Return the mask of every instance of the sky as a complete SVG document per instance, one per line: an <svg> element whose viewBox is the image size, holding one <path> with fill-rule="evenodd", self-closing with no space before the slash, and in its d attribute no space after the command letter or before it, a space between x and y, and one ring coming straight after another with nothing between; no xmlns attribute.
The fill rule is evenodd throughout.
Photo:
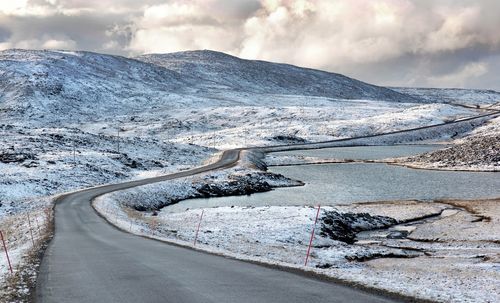
<svg viewBox="0 0 500 303"><path fill-rule="evenodd" d="M373 84L395 86L486 88L500 90L500 0L300 0L18 0L0 0L0 50L12 48L85 50L131 57L146 53L161 53L201 49L220 51L244 58L287 63L341 73Z"/></svg>

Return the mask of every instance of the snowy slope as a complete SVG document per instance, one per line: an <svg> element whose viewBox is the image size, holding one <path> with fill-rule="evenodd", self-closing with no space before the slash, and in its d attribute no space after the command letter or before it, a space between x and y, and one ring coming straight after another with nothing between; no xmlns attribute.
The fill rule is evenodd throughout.
<svg viewBox="0 0 500 303"><path fill-rule="evenodd" d="M256 93L319 96L331 98L348 99L362 99L407 102L415 102L419 99L382 87L372 85L338 74L283 64L253 60L246 60L215 51L203 50L199 51L191 51L163 54L153 54L138 56L138 60L156 64L178 72L184 76L195 76L216 86L230 90L243 91Z"/></svg>
<svg viewBox="0 0 500 303"><path fill-rule="evenodd" d="M51 115L51 119L101 115L108 113L112 115L140 111L145 107L164 105L174 101L178 103L183 103L173 98L171 93L181 91L185 93L189 86L189 79L167 69L135 60L122 57L85 52L32 51L28 50L8 50L0 52L0 112L7 112L11 115L27 117L44 120L44 116Z"/></svg>
<svg viewBox="0 0 500 303"><path fill-rule="evenodd" d="M354 136L367 135L445 122L476 114L475 110L447 104L431 104L432 98L423 93L415 98L384 88L370 85L341 75L268 62L243 60L220 53L205 51L143 56L137 59L86 52L7 50L0 52L0 229L12 228L12 232L7 234L7 242L19 258L13 258L15 264L22 264L22 257L31 246L25 221L20 220L30 210L32 218L38 218L53 201L53 195L77 188L168 173L199 165L218 149L257 145L273 145L294 142L329 140ZM0 261L0 295L6 268ZM478 100L485 95L470 91L471 99ZM443 139L443 133L436 133L434 138ZM492 104L487 98L482 105ZM10 223L18 221L21 228ZM497 132L495 127L486 131Z"/></svg>
<svg viewBox="0 0 500 303"><path fill-rule="evenodd" d="M282 144L282 137L306 141L316 141L377 133L432 124L473 114L470 110L445 104L404 103L378 100L350 100L304 95L291 81L289 94L278 94L286 86L276 86L272 94L233 91L202 79L209 78L211 66L236 64L262 66L260 72L251 68L238 79L229 69L226 75L219 74L222 82L229 78L252 87L262 86L271 93L271 86L264 83L271 75L269 69L276 67L277 71L307 78L307 73L326 75L324 79L343 79L362 88L369 85L337 75L277 64L242 60L219 53L207 52L186 52L186 55L199 54L220 58L211 62L191 61L201 70L188 76L178 67L172 66L168 68L123 57L84 52L8 50L0 53L0 201L19 203L23 200L114 180L132 178L151 170L164 172L198 164L216 149L256 145ZM324 83L324 91L332 89ZM254 74L253 83L247 76ZM276 73L274 78L277 82L280 76Z"/></svg>
<svg viewBox="0 0 500 303"><path fill-rule="evenodd" d="M245 60L225 54L211 51L194 51L165 54L142 55L136 59L86 52L19 50L0 51L0 117L4 121L59 125L87 121L97 121L122 115L133 115L147 113L155 114L173 109L200 108L224 106L312 106L332 104L347 100L367 100L393 102L434 103L491 104L500 101L500 93L493 91L446 89L395 88L391 89L371 85L342 75L288 65L261 61Z"/></svg>
<svg viewBox="0 0 500 303"><path fill-rule="evenodd" d="M206 51L187 52L161 55L145 55L135 59L89 52L80 52L12 49L0 52L0 116L5 120L20 119L30 123L54 123L58 125L83 121L94 121L121 115L129 115L147 112L154 113L175 108L193 108L236 105L275 106L278 98L283 106L290 105L291 100L299 99L302 104L314 105L316 101L309 98L320 97L334 103L337 99L355 99L414 102L415 98L384 88L371 85L337 74L274 63L244 60L221 53ZM279 96L290 96L290 100Z"/></svg>
<svg viewBox="0 0 500 303"><path fill-rule="evenodd" d="M225 54L211 51L194 51L165 54L143 55L135 59L87 52L17 50L0 51L0 117L4 121L58 126L74 123L108 120L123 116L165 113L173 109L204 108L243 106L258 106L271 107L332 105L349 100L366 100L392 102L433 103L491 104L500 100L500 93L492 91L441 89L385 88L372 85L337 74L282 64L261 61L245 60Z"/></svg>
<svg viewBox="0 0 500 303"><path fill-rule="evenodd" d="M428 102L437 103L453 103L467 105L485 105L499 103L500 101L500 92L492 90L470 89L448 88L403 88L399 87L397 88L392 88L393 90L419 98L420 98Z"/></svg>

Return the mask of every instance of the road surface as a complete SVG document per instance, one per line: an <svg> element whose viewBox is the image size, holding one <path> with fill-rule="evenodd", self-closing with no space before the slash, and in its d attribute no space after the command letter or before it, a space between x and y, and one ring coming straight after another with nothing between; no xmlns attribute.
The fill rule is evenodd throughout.
<svg viewBox="0 0 500 303"><path fill-rule="evenodd" d="M55 210L55 235L48 247L43 258L37 282L36 302L120 302L260 302L396 302L394 300L346 286L241 261L226 258L175 246L133 235L119 230L109 224L95 212L91 205L91 200L99 195L136 186L177 178L236 165L239 158L240 148L224 152L218 162L202 167L165 176L92 188L65 195L59 198ZM264 151L275 151L291 148L296 149L309 147L300 143L294 146L278 146L265 148ZM322 147L334 146L336 142L345 143L346 139L313 144Z"/></svg>
<svg viewBox="0 0 500 303"><path fill-rule="evenodd" d="M175 246L133 235L116 229L99 216L91 206L91 200L101 194L134 186L176 178L214 169L228 167L234 165L238 159L239 150L224 152L220 162L201 168L161 177L93 188L66 195L58 199L55 211L55 235L44 255L37 283L36 302L104 302L108 303L147 302L285 302L394 302L396 301L352 288L258 265L226 258Z"/></svg>

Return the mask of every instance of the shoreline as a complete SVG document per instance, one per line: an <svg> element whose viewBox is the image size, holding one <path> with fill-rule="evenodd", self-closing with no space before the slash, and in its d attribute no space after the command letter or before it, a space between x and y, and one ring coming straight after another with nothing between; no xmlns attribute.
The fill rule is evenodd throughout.
<svg viewBox="0 0 500 303"><path fill-rule="evenodd" d="M416 164L412 164L403 162L388 160L368 160L346 159L326 159L322 160L300 163L282 164L268 164L267 167L278 167L297 166L312 165L335 164L348 164L352 163L375 164L384 164L397 166L404 167L412 169L427 170L438 171L446 171L469 172L500 172L500 168L491 170L485 169L471 169L439 167L433 167L420 166Z"/></svg>
<svg viewBox="0 0 500 303"><path fill-rule="evenodd" d="M364 248L368 246L377 245L369 241L367 244L353 244L349 246L334 241L328 245L334 245L333 251L343 250L348 253L353 246L364 254L368 253L367 257L355 257L358 261L342 261L344 257L334 257L335 262L342 262L332 267L321 268L321 263L315 263L323 258L322 254L331 250L323 245L325 240L318 235L314 237L320 242L313 247L312 264L315 268L305 268L300 264L305 248L301 241L291 243L286 242L266 243L266 239L258 239L259 229L251 231L238 225L234 218L244 218L248 225L258 226L263 224L268 227L266 213L271 216L273 224L281 225L287 216L296 213L313 213L314 209L307 207L229 207L205 208L205 218L201 226L199 242L195 249L252 262L263 263L281 268L285 267L300 271L307 275L312 272L320 276L324 275L336 281L347 281L348 285L356 285L361 284L369 289L378 287L384 292L403 294L407 298L416 298L425 302L438 301L434 295L421 296L419 292L398 290L393 288L398 282L387 283L395 273L389 274L395 265L407 264L410 272L406 273L404 269L399 269L395 272L406 279L416 274L411 271L416 269L417 259L448 270L455 266L452 260L460 260L461 264L470 264L469 271L473 272L477 270L471 262L477 262L475 257L454 256L447 247L452 244L459 247L457 251L476 251L474 243L481 243L487 255L497 250L498 243L494 240L483 242L485 240L453 240L439 241L435 239L408 238L411 244L406 240L402 239L402 244L396 245L397 239L386 238L387 246L383 249L373 248L374 259ZM493 215L500 209L500 198L483 200L436 200L431 202L415 201L399 201L365 202L335 207L337 211L360 213L367 212L374 215L400 215L399 219L392 232L398 232L398 226L408 225L412 226L417 225L417 230L433 226L438 222L460 214L459 224L469 224L462 219L476 214L466 214L466 209L450 215L443 216L443 211L451 212L457 209L457 204L475 203L478 205L495 204ZM160 213L156 216L145 216L133 222L127 221L120 217L113 218L109 213L102 213L102 209L99 205L105 200L98 198L93 203L94 208L112 224L124 231L190 248L194 248L192 243L194 230L200 209L193 209L178 213ZM414 251L404 258L392 254L398 250ZM282 228L292 234L299 235L294 232L296 223L292 223L288 227L285 223ZM272 248L271 259L262 255L262 247ZM384 232L386 228L363 231L361 233L372 233L376 236L379 232ZM236 228L234 234L227 234L226 227ZM232 241L236 250L223 246ZM386 273L386 278L377 273L376 268L382 268L382 273ZM454 276L448 278L462 281L463 277ZM254 219L257 214L264 216L261 221ZM443 296L447 291L436 292L438 296ZM307 232L298 233L307 239ZM412 287L421 287L417 284L408 283ZM378 255L384 249L389 249L384 254ZM276 254L282 254L282 259L276 258ZM237 237L249 237L248 241ZM488 272L483 278L495 273ZM413 214L408 214L408 209L412 209ZM285 213L280 220L278 214ZM288 249L279 247L284 244ZM297 262L290 262L289 257ZM472 302L465 299L461 302ZM219 232L223 233L219 236L215 236ZM486 264L490 264L485 256ZM421 271L418 275L426 275ZM404 215L405 208L408 218ZM271 229L270 234L276 234ZM445 262L452 262L449 266ZM362 274L355 274L361 270ZM296 221L300 216L291 221ZM381 285L381 281L387 281ZM438 253L434 256L436 249ZM306 219L307 224L311 223ZM439 279L433 282L438 283Z"/></svg>
<svg viewBox="0 0 500 303"><path fill-rule="evenodd" d="M251 160L256 160L254 161L244 161L242 162L248 162L244 164L250 165L246 168L260 168L260 164L266 164L261 162L260 156L251 154L248 156L243 157ZM263 148L262 153L267 152L281 148L280 146L273 146L269 147ZM397 138L393 138L389 141L397 139L401 132L402 131L397 131L389 134L389 136L394 136ZM385 162L373 160L364 160L361 162L368 163L383 163ZM319 144L314 144L308 147L312 148L322 148L323 145ZM360 141L366 140L371 142L372 139L362 137L358 139L352 139ZM351 163L356 161L347 161L345 160L340 162L335 160L334 163ZM327 146L335 145L334 142L325 142L324 146L329 145ZM241 193L247 194L249 193L245 187ZM468 121L464 120L462 121L457 121L453 123ZM249 152L254 152L256 151L251 149ZM428 127L424 127L421 129L428 129ZM212 194L208 193L209 197ZM372 257L367 259L372 260ZM319 164L326 164L324 162ZM312 164L310 163L303 163L306 164ZM370 138L373 136L367 136ZM249 159L254 157L255 159ZM390 162L385 164L391 164ZM296 147L290 148L295 149ZM170 202L166 204L167 206ZM385 134L380 135L384 136ZM339 144L343 145L344 143ZM376 257L376 259L380 257ZM118 222L115 223L118 224Z"/></svg>

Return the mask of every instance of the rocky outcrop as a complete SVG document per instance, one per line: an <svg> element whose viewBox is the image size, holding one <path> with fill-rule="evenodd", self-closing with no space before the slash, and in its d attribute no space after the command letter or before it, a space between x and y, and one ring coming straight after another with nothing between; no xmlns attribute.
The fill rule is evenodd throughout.
<svg viewBox="0 0 500 303"><path fill-rule="evenodd" d="M17 152L19 153L13 152L3 152L5 153L0 153L0 162L7 163L21 163L28 160L36 160L37 158L34 154L26 152Z"/></svg>
<svg viewBox="0 0 500 303"><path fill-rule="evenodd" d="M406 162L410 164L429 163L438 168L443 167L451 168L456 167L476 167L487 166L500 171L500 134L492 134L494 135L489 135L467 138L463 142L444 149L426 153L416 156L408 158Z"/></svg>
<svg viewBox="0 0 500 303"><path fill-rule="evenodd" d="M336 211L326 211L321 218L321 224L320 235L335 240L351 244L355 243L356 234L361 231L388 227L398 223L396 219L384 216L373 216L367 213L340 213Z"/></svg>
<svg viewBox="0 0 500 303"><path fill-rule="evenodd" d="M302 182L289 179L280 174L276 174L262 171L249 171L246 173L236 172L226 175L207 175L200 179L196 179L188 183L182 183L181 187L176 189L169 188L167 183L163 189L160 185L151 184L138 189L134 189L115 194L124 206L132 208L139 211L156 211L164 207L187 199L245 195L249 195L253 193L269 191L276 187L297 186L303 185Z"/></svg>

